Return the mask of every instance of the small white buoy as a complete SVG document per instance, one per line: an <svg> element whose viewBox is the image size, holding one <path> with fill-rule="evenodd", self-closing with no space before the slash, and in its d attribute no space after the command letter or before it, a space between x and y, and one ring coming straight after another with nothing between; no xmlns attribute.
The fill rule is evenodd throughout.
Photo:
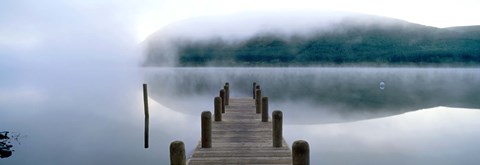
<svg viewBox="0 0 480 165"><path fill-rule="evenodd" d="M386 89L385 88L385 82L381 81L379 85L379 88L382 90Z"/></svg>

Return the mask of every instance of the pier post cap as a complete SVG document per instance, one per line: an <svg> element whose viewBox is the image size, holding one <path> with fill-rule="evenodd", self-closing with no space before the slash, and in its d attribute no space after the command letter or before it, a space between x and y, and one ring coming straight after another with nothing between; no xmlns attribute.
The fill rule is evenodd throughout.
<svg viewBox="0 0 480 165"><path fill-rule="evenodd" d="M305 153L309 151L309 145L307 141L303 140L296 140L292 145L292 150L297 152L300 153Z"/></svg>
<svg viewBox="0 0 480 165"><path fill-rule="evenodd" d="M262 102L268 101L268 97L262 97Z"/></svg>
<svg viewBox="0 0 480 165"><path fill-rule="evenodd" d="M184 145L183 141L175 140L176 141L172 141L170 145L170 150L172 151L176 149L183 148L184 148L185 145Z"/></svg>
<svg viewBox="0 0 480 165"><path fill-rule="evenodd" d="M216 101L218 101L216 100L221 101L222 98L218 96L213 99Z"/></svg>
<svg viewBox="0 0 480 165"><path fill-rule="evenodd" d="M229 82L226 82L225 85L229 86Z"/></svg>
<svg viewBox="0 0 480 165"><path fill-rule="evenodd" d="M147 84L145 83L143 83L143 86L147 86Z"/></svg>
<svg viewBox="0 0 480 165"><path fill-rule="evenodd" d="M272 117L277 118L282 118L283 116L283 115L282 111L278 110L276 110L272 112Z"/></svg>
<svg viewBox="0 0 480 165"><path fill-rule="evenodd" d="M220 90L220 95L223 95L225 92L225 90L223 89Z"/></svg>
<svg viewBox="0 0 480 165"><path fill-rule="evenodd" d="M256 89L260 89L260 85L256 85L255 89L256 87Z"/></svg>
<svg viewBox="0 0 480 165"><path fill-rule="evenodd" d="M211 112L209 111L204 111L201 113L201 117L204 118L211 118Z"/></svg>

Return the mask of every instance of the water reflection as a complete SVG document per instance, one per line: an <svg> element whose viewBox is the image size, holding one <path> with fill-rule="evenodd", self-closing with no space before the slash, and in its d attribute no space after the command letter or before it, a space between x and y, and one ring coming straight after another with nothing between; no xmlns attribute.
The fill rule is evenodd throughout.
<svg viewBox="0 0 480 165"><path fill-rule="evenodd" d="M211 107L210 101L224 82L228 81L231 85L232 95L241 96L250 96L251 84L254 80L263 86L263 93L270 98L274 109L281 109L295 117L287 119L292 123L315 123L336 122L358 120L388 116L430 107L447 106L470 108L480 108L480 102L475 98L480 98L480 88L475 88L480 82L480 69L462 69L442 68L438 69L424 68L173 68L151 69L146 75L148 82L155 88L150 92L153 98L171 109L188 114L197 113L197 107ZM388 81L388 89L384 83ZM184 104L186 100L190 104ZM303 113L295 113L299 111Z"/></svg>
<svg viewBox="0 0 480 165"><path fill-rule="evenodd" d="M425 101L431 101L437 104L455 103L464 107L478 107L478 86L480 79L479 69L395 69L299 68L282 69L274 68L187 68L132 70L124 68L96 69L63 72L63 69L31 71L4 76L0 85L0 90L4 97L0 97L0 124L4 130L14 130L27 134L31 137L20 145L13 144L13 156L0 160L0 164L37 164L41 165L60 164L79 165L90 164L166 164L169 160L168 146L173 140L181 140L185 142L188 155L198 143L200 136L200 112L213 109L212 99L218 95L218 91L226 81L230 82L231 96L251 96L253 79L261 84L265 94L270 97L270 109L280 109L284 111L285 127L284 135L289 144L298 139L307 139L312 147L312 155L317 155L311 164L344 164L348 160L361 162L349 164L373 164L365 161L377 161L386 164L393 164L388 162L411 159L407 164L435 164L448 158L464 164L458 160L476 161L474 154L479 153L476 141L480 136L478 132L478 115L464 114L466 118L454 118L449 114L430 122L418 122L424 120L429 121L436 113L430 113L416 117L417 121L400 118L391 122L379 119L372 120L378 122L363 122L304 125L291 125L302 121L316 123L331 121L340 115L342 104L368 105L373 111L352 108L349 112L361 114L355 119L365 119L369 112L375 112L375 106L360 102L369 99L373 102L388 103L394 98L409 97L405 101L420 99L414 102L391 102L407 107L409 111L415 110L407 103L421 103L420 107L428 105ZM149 87L150 118L149 130L149 149L144 149L145 123L142 95L143 72ZM382 92L378 85L383 80L386 87ZM396 111L385 113L385 116L400 113ZM450 99L442 103L431 96L441 100ZM351 108L355 105L343 105ZM352 159L341 159L346 156ZM448 152L454 152L452 157ZM350 92L345 94L336 92ZM391 95L395 93L401 96Z"/></svg>
<svg viewBox="0 0 480 165"><path fill-rule="evenodd" d="M13 130L27 134L31 137L22 141L22 145L13 144L13 156L0 160L1 165L33 164L38 165L65 164L73 165L96 164L145 164L162 164L168 161L168 147L170 142L177 139L184 140L191 149L195 146L200 134L195 124L197 116L191 118L183 114L174 113L161 106L151 103L150 112L150 135L149 149L144 149L144 115L141 85L143 81L139 70L127 68L82 68L78 70L57 69L53 70L29 70L24 73L16 73L2 78L0 85L1 94L0 99L0 129ZM31 89L35 92L29 92L21 97L6 97L18 93L19 89ZM35 93L40 99L32 100L31 93Z"/></svg>
<svg viewBox="0 0 480 165"><path fill-rule="evenodd" d="M382 91L383 90L385 89L385 82L381 81L383 82L380 82L379 87Z"/></svg>
<svg viewBox="0 0 480 165"><path fill-rule="evenodd" d="M286 125L284 135L287 141L292 142L298 139L304 139L308 141L310 145L313 164L356 164L383 165L427 164L444 165L467 164L477 164L480 160L479 154L478 139L480 136L480 119L480 111L476 109L466 109L458 108L436 107L383 118L345 123L338 123L307 125Z"/></svg>

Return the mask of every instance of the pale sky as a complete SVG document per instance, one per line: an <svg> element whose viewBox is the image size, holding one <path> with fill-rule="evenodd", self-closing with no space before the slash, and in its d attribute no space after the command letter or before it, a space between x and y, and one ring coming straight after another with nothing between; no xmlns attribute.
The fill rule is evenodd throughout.
<svg viewBox="0 0 480 165"><path fill-rule="evenodd" d="M474 25L480 25L480 0L428 0L424 1L416 0L389 1L385 0L337 0L333 1L321 0L301 0L289 1L267 0L173 0L82 0L2 0L0 4L0 65L12 65L11 60L21 60L29 62L36 58L36 62L50 64L44 56L59 57L69 60L73 59L77 60L96 61L91 58L111 62L111 55L115 59L121 55L127 57L134 53L132 49L152 33L172 23L190 18L207 16L226 15L245 12L264 12L327 11L352 12L391 17L425 25L439 27Z"/></svg>
<svg viewBox="0 0 480 165"><path fill-rule="evenodd" d="M192 0L180 0L176 1L167 1L159 2L160 5L151 8L142 12L136 20L137 39L141 40L153 32L162 27L173 22L184 19L193 17L222 15L241 12L264 11L331 11L337 11L352 12L384 16L402 19L410 22L423 24L428 26L441 27L472 25L480 25L480 1L476 0L397 0L393 1L389 0L337 0L333 1L323 0L301 0L289 1L267 0L251 0L233 1L211 0L198 1Z"/></svg>

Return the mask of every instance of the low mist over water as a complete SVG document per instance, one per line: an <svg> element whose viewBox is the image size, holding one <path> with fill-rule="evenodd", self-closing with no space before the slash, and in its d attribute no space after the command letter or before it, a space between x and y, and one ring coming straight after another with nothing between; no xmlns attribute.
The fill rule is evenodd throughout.
<svg viewBox="0 0 480 165"><path fill-rule="evenodd" d="M257 82L262 87L262 95L269 97L273 109L280 109L293 117L286 119L293 123L317 123L349 121L394 115L415 110L440 106L448 106L470 108L480 108L480 104L477 100L480 96L480 89L476 87L480 82L480 70L476 69L448 68L161 68L157 69L149 69L146 75L147 81L152 87L151 96L160 103L176 111L188 114L196 114L201 110L213 109L213 97L217 95L222 83L227 82L231 83L232 96L252 97L252 83ZM188 101L191 104L183 104Z"/></svg>

